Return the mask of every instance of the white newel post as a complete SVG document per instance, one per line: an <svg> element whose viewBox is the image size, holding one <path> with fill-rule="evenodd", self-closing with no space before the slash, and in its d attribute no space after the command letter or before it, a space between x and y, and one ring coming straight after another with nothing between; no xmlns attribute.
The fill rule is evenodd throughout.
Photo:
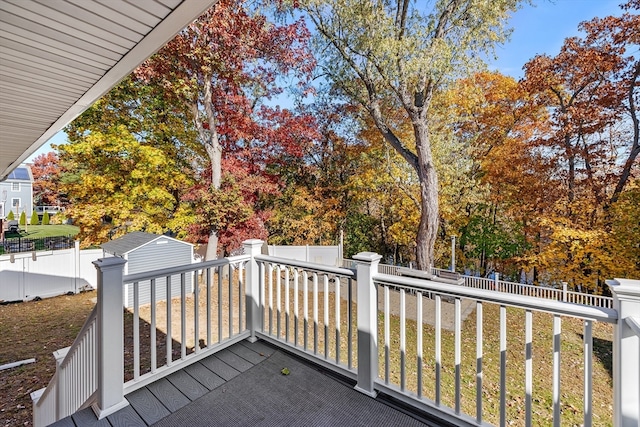
<svg viewBox="0 0 640 427"><path fill-rule="evenodd" d="M254 343L257 339L255 333L259 326L260 317L259 310L259 266L255 258L261 251L263 241L256 239L251 239L243 242L244 252L251 256L246 268L246 312L246 323L250 333L249 341Z"/></svg>
<svg viewBox="0 0 640 427"><path fill-rule="evenodd" d="M614 427L638 427L640 423L640 280L616 279L607 282L613 295L613 304L618 313L618 321L614 328L613 347L613 376L614 410Z"/></svg>
<svg viewBox="0 0 640 427"><path fill-rule="evenodd" d="M98 272L97 277L97 359L98 363L97 378L98 382L97 401L92 406L97 417L101 419L130 404L124 397L124 343L123 320L123 271L126 260L118 257L101 258L93 262Z"/></svg>
<svg viewBox="0 0 640 427"><path fill-rule="evenodd" d="M373 397L377 394L374 388L375 380L378 374L377 316L377 293L373 279L378 272L378 265L382 257L376 253L368 252L362 252L353 257L356 263L357 269L357 315L358 369L356 390Z"/></svg>

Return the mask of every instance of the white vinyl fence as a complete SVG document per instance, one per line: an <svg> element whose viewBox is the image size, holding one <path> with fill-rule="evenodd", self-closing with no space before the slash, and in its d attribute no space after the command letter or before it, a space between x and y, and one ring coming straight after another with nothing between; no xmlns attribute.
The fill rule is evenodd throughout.
<svg viewBox="0 0 640 427"><path fill-rule="evenodd" d="M301 261L310 262L336 267L341 266L342 260L342 250L340 245L332 246L284 246L268 245L268 255L276 257L290 259Z"/></svg>
<svg viewBox="0 0 640 427"><path fill-rule="evenodd" d="M581 292L569 291L566 283L563 283L563 288L559 288L531 285L499 280L499 274L495 273L493 278L486 278L463 275L458 276L464 280L464 286L472 288L495 291L512 294L561 301L577 304L588 305L605 308L613 308L613 298L605 296L589 294ZM400 276L402 268L397 266L384 264L378 264L379 273ZM432 268L432 274L437 275L449 273L449 270ZM351 269L354 264L353 260L347 259L343 259L342 265Z"/></svg>
<svg viewBox="0 0 640 427"><path fill-rule="evenodd" d="M102 249L80 250L77 241L74 248L52 251L40 251L14 254L0 255L0 301L27 301L38 297L43 298L52 297L70 292L77 293L84 289L96 287L96 276L95 267L90 263L104 255Z"/></svg>

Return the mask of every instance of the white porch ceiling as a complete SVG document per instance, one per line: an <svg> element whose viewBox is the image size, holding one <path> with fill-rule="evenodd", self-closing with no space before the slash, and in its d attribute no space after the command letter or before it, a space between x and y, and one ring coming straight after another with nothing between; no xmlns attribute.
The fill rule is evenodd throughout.
<svg viewBox="0 0 640 427"><path fill-rule="evenodd" d="M217 0L0 0L0 181L5 179L10 172L127 75L138 65L160 48L178 32L209 8Z"/></svg>

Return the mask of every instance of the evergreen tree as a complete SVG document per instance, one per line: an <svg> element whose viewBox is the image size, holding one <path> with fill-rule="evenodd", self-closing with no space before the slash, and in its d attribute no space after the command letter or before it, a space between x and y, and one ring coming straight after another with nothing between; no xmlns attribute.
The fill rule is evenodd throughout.
<svg viewBox="0 0 640 427"><path fill-rule="evenodd" d="M29 225L39 225L40 222L39 219L38 215L35 209L32 212Z"/></svg>

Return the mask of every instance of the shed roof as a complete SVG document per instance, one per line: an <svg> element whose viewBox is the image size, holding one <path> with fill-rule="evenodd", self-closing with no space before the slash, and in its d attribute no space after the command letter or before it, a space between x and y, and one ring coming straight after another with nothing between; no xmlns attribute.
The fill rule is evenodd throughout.
<svg viewBox="0 0 640 427"><path fill-rule="evenodd" d="M117 256L121 256L161 238L173 240L192 247L194 245L167 236L138 231L131 232L121 237L102 244L101 247L105 252L113 254Z"/></svg>

